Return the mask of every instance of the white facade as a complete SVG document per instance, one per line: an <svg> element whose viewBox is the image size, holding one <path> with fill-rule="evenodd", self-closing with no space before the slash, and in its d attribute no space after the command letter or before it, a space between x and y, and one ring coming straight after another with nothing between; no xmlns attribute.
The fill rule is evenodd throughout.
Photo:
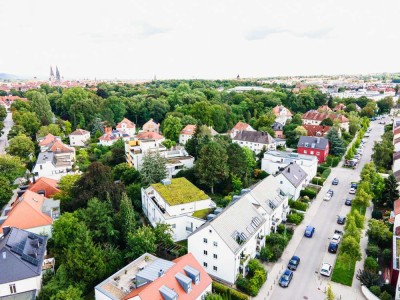
<svg viewBox="0 0 400 300"><path fill-rule="evenodd" d="M84 134L73 134L69 135L70 145L73 146L77 146L82 147L86 145L86 144L90 139L90 132L86 130Z"/></svg>
<svg viewBox="0 0 400 300"><path fill-rule="evenodd" d="M277 144L275 140L272 143L268 144L253 142L244 141L240 140L235 140L235 139L231 141L238 144L242 147L247 147L249 148L257 154L261 152L265 146L266 151L276 150Z"/></svg>
<svg viewBox="0 0 400 300"><path fill-rule="evenodd" d="M292 184L283 174L280 174L276 176L276 178L280 185L279 185L283 192L288 195L288 196L294 200L296 200L300 197L300 193L302 189L304 189L307 184L308 183L306 177L297 187Z"/></svg>
<svg viewBox="0 0 400 300"><path fill-rule="evenodd" d="M72 171L72 162L68 163L62 163L58 164L55 159L53 153L45 153L47 154L39 153L43 157L40 159L38 159L32 171L33 174L38 177L45 177L58 180Z"/></svg>
<svg viewBox="0 0 400 300"><path fill-rule="evenodd" d="M192 138L193 134L194 133L190 134L182 134L182 132L179 136L179 144L184 145L186 144L188 140Z"/></svg>
<svg viewBox="0 0 400 300"><path fill-rule="evenodd" d="M42 277L41 275L39 276L33 277L13 282L6 283L4 284L0 284L0 297L9 296L14 294L17 294L30 291L35 290L37 291L36 296L37 296L39 291L40 291L42 284ZM9 286L14 285L15 285L15 292L16 293L11 293L14 289Z"/></svg>
<svg viewBox="0 0 400 300"><path fill-rule="evenodd" d="M307 179L309 182L317 175L318 160L316 156L293 153L281 151L269 151L264 154L264 156L262 160L261 169L269 174L273 174L277 173L280 169L285 167L292 162L298 164L307 174Z"/></svg>

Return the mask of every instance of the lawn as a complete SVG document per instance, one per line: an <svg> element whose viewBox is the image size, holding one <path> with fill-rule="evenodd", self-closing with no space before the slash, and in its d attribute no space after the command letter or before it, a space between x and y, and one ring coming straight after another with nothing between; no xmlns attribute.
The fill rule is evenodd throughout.
<svg viewBox="0 0 400 300"><path fill-rule="evenodd" d="M206 219L207 215L211 213L214 209L210 208L206 208L206 209L196 211L191 215L194 217L202 219Z"/></svg>
<svg viewBox="0 0 400 300"><path fill-rule="evenodd" d="M339 253L335 264L332 276L332 281L335 282L340 283L344 285L351 286L355 270L356 261L352 261L350 262L346 261L341 253Z"/></svg>

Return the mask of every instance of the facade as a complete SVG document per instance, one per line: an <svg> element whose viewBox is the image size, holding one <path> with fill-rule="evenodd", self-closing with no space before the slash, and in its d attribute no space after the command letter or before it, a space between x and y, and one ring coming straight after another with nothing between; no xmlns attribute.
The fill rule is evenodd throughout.
<svg viewBox="0 0 400 300"><path fill-rule="evenodd" d="M332 119L333 122L339 122L341 128L347 131L348 133L349 129L349 119L348 119L344 116L343 115L329 112L321 112L314 110L310 110L302 115L302 120L304 125L320 125L320 124L323 120L328 118Z"/></svg>
<svg viewBox="0 0 400 300"><path fill-rule="evenodd" d="M306 136L301 136L298 144L297 149L299 154L304 154L313 155L317 157L318 158L318 162L321 163L325 162L327 155L328 157L329 151L329 142L327 139L323 138L310 137Z"/></svg>
<svg viewBox="0 0 400 300"><path fill-rule="evenodd" d="M45 261L47 237L38 235L21 229L7 227L2 238L0 238L0 250L1 254L0 261L0 299L35 299L41 289L42 283L42 270L45 269Z"/></svg>
<svg viewBox="0 0 400 300"><path fill-rule="evenodd" d="M112 130L112 128L110 127L105 127L104 129L104 133L99 139L99 144L103 146L110 146L112 145L120 139L125 140L123 141L128 141L130 138L129 134L118 130Z"/></svg>
<svg viewBox="0 0 400 300"><path fill-rule="evenodd" d="M274 138L266 132L250 131L241 131L235 135L232 141L238 144L242 147L247 147L254 151L257 154L263 150L264 147L267 150L276 150L277 144Z"/></svg>
<svg viewBox="0 0 400 300"><path fill-rule="evenodd" d="M131 137L133 137L136 133L136 125L128 119L126 118L124 118L121 122L116 125L116 129L119 131L126 133Z"/></svg>
<svg viewBox="0 0 400 300"><path fill-rule="evenodd" d="M306 129L307 133L307 136L321 137L325 137L328 133L332 127L331 126L317 125L301 125Z"/></svg>
<svg viewBox="0 0 400 300"><path fill-rule="evenodd" d="M275 134L275 138L277 138L284 139L285 137L283 133L283 127L284 125L282 123L276 122L271 125L273 126L271 126Z"/></svg>
<svg viewBox="0 0 400 300"><path fill-rule="evenodd" d="M159 134L160 132L159 130L160 124L153 121L153 119L151 119L143 125L142 131L145 132L154 132Z"/></svg>
<svg viewBox="0 0 400 300"><path fill-rule="evenodd" d="M308 185L309 181L307 177L307 173L296 163L291 163L283 169L276 175L276 179L279 183L280 188L290 199L296 200L300 197L300 193L302 189L303 189Z"/></svg>
<svg viewBox="0 0 400 300"><path fill-rule="evenodd" d="M292 119L293 114L291 113L289 109L288 109L282 105L278 105L272 109L272 111L276 117L275 122L281 123L282 125L286 125L286 123L287 121Z"/></svg>
<svg viewBox="0 0 400 300"><path fill-rule="evenodd" d="M69 173L73 172L72 170L73 162L67 158L69 157L60 155L59 156L52 152L43 152L39 154L37 160L32 172L36 177L46 177L57 180Z"/></svg>
<svg viewBox="0 0 400 300"><path fill-rule="evenodd" d="M299 165L307 174L307 181L311 182L312 178L316 176L318 164L318 160L316 156L289 152L283 151L267 151L264 155L261 165L261 169L270 174L275 174L279 172L279 171L292 163Z"/></svg>
<svg viewBox="0 0 400 300"><path fill-rule="evenodd" d="M194 256L190 253L171 261L158 258L148 253L147 252L99 284L95 288L95 300L126 300L130 299L139 300L155 300L159 299L170 300L203 300L207 293L211 293L212 287L212 280Z"/></svg>
<svg viewBox="0 0 400 300"><path fill-rule="evenodd" d="M79 146L81 147L86 146L86 145L90 139L90 132L86 130L81 129L77 129L69 135L70 145L73 146Z"/></svg>
<svg viewBox="0 0 400 300"><path fill-rule="evenodd" d="M49 133L44 137L37 138L37 141L39 145L40 149L41 152L48 151L49 147L56 141L60 141L61 143L61 137L59 136L55 136Z"/></svg>
<svg viewBox="0 0 400 300"><path fill-rule="evenodd" d="M179 144L184 145L185 145L188 140L191 139L196 129L196 125L189 125L191 124L187 125L180 131L179 140Z"/></svg>
<svg viewBox="0 0 400 300"><path fill-rule="evenodd" d="M239 121L232 129L230 132L230 137L233 139L239 132L248 131L257 131L248 124L243 122Z"/></svg>
<svg viewBox="0 0 400 300"><path fill-rule="evenodd" d="M169 180L163 180L162 183L153 184L146 189L142 189L142 210L154 228L159 223L166 223L171 225L173 232L173 237L174 241L186 240L189 234L206 222L203 220L192 215L197 211L215 208L216 206L209 196L195 186L185 178L176 178Z"/></svg>

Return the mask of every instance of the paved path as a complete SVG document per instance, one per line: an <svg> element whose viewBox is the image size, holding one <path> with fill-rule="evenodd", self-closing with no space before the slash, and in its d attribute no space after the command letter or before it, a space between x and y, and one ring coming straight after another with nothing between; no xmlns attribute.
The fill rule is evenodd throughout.
<svg viewBox="0 0 400 300"><path fill-rule="evenodd" d="M364 149L364 154L359 164L355 170L339 167L333 168L331 174L315 200L314 200L306 214L304 220L296 229L292 239L278 262L273 264L266 264L266 268L268 272L268 279L260 291L259 295L253 298L259 300L274 299L278 300L285 299L291 299L295 300L300 299L325 299L324 292L330 279L325 278L319 275L319 268L323 262L328 262L334 266L336 255L328 253L327 249L329 244L329 240L332 236L335 229L343 229L343 225L337 225L337 215L345 215L350 211L350 207L344 206L344 199L349 196L348 192L351 182L358 181L360 172L365 163L369 162L371 158L373 143L381 138L383 131L383 126L373 121L371 125L372 130L371 135ZM285 289L279 287L277 283L281 274L286 267L289 260L293 255L298 255L301 259L301 263L297 271L295 271L293 279L289 287ZM332 288L334 293L338 299L364 299L360 287L358 280L353 280L353 286L349 287L333 283ZM310 239L303 236L305 228L309 224L314 226L316 230L314 237ZM334 190L334 197L329 201L323 201L322 199L330 187ZM338 186L331 186L331 182L336 176L340 181ZM362 252L365 252L366 242L366 237L361 240ZM356 271L363 265L363 261L357 263ZM367 217L371 211L367 210Z"/></svg>
<svg viewBox="0 0 400 300"><path fill-rule="evenodd" d="M5 149L8 145L8 142L7 137L10 130L13 124L12 115L11 113L8 113L4 121L4 126L3 133L0 138L0 154L4 154L5 153Z"/></svg>

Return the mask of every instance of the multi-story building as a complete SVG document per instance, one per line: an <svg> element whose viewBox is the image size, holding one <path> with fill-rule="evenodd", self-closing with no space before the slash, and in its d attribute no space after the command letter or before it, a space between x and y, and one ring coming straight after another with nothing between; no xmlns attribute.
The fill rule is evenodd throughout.
<svg viewBox="0 0 400 300"><path fill-rule="evenodd" d="M187 125L180 131L179 140L179 144L184 145L185 145L188 140L191 139L196 129L196 125L189 125L191 124Z"/></svg>
<svg viewBox="0 0 400 300"><path fill-rule="evenodd" d="M344 116L340 114L332 113L321 112L314 110L310 110L302 115L302 118L303 124L308 125L320 125L320 124L323 120L328 118L332 120L334 122L338 122L341 128L347 131L348 133L349 129L349 119Z"/></svg>
<svg viewBox="0 0 400 300"><path fill-rule="evenodd" d="M86 146L90 139L90 132L86 130L81 129L77 129L69 135L70 145L73 146L77 146L82 147Z"/></svg>
<svg viewBox="0 0 400 300"><path fill-rule="evenodd" d="M250 131L241 131L236 134L232 141L238 144L242 147L247 147L254 151L256 154L260 153L263 149L267 150L276 150L277 144L276 139L272 138L270 134L266 132Z"/></svg>
<svg viewBox="0 0 400 300"><path fill-rule="evenodd" d="M160 133L159 126L160 128L160 124L153 121L153 119L151 119L143 125L142 130L144 132L154 132L159 134Z"/></svg>
<svg viewBox="0 0 400 300"><path fill-rule="evenodd" d="M121 122L116 125L116 129L121 132L127 133L130 137L133 137L136 133L136 126L133 122L126 118L124 118Z"/></svg>
<svg viewBox="0 0 400 300"><path fill-rule="evenodd" d="M144 213L154 228L159 223L165 223L170 224L173 231L173 237L174 241L186 240L189 234L205 223L205 220L195 216L195 212L215 208L216 206L209 196L195 186L185 178L175 178L170 180L164 180L160 183L152 184L147 188L142 190L142 208Z"/></svg>
<svg viewBox="0 0 400 300"><path fill-rule="evenodd" d="M318 162L321 163L325 162L327 155L328 157L329 151L329 141L325 138L315 137L301 136L297 146L298 153L301 154L315 155L318 159Z"/></svg>
<svg viewBox="0 0 400 300"><path fill-rule="evenodd" d="M285 125L287 121L292 119L293 114L291 113L289 109L282 105L278 105L272 109L272 111L276 117L275 122L281 123L281 124Z"/></svg>
<svg viewBox="0 0 400 300"><path fill-rule="evenodd" d="M230 132L230 136L232 139L239 133L245 131L256 131L253 127L246 123L239 121L232 129Z"/></svg>
<svg viewBox="0 0 400 300"><path fill-rule="evenodd" d="M279 173L275 175L276 179L279 183L279 187L284 193L288 195L289 198L296 200L300 197L300 193L302 189L303 189L307 186L309 182L307 179L307 173L297 164L292 162L287 166L285 168L281 169Z"/></svg>

